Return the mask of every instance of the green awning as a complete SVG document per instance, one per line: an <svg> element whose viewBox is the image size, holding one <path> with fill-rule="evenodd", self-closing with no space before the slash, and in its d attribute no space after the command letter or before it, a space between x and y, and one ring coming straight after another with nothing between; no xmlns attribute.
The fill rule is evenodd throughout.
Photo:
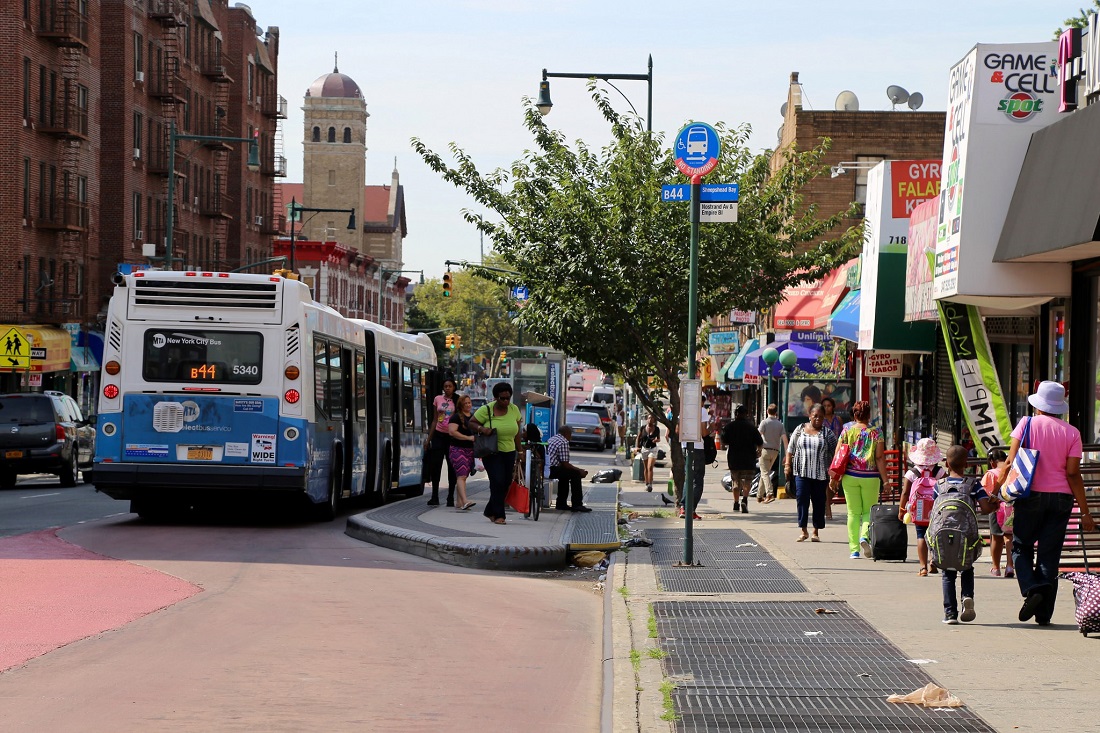
<svg viewBox="0 0 1100 733"><path fill-rule="evenodd" d="M746 355L757 348L759 344L758 339L753 338L746 342L742 347L739 352L730 356L721 369L718 376L718 381L730 381L742 379L744 375L744 364Z"/></svg>
<svg viewBox="0 0 1100 733"><path fill-rule="evenodd" d="M71 352L71 372L98 372L101 366L90 348L75 347Z"/></svg>

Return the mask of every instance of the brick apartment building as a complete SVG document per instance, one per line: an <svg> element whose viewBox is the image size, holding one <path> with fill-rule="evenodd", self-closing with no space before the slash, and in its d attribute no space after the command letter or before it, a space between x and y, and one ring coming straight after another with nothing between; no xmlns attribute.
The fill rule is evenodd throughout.
<svg viewBox="0 0 1100 733"><path fill-rule="evenodd" d="M166 256L169 172L176 171L172 256L175 266L227 270L270 256L274 221L273 178L286 174L277 127L287 105L277 92L278 28L261 33L249 7L220 0L15 0L0 7L0 72L21 90L0 104L0 189L10 193L0 200L0 236L6 251L0 266L6 286L0 292L4 321L26 333L47 355L31 367L40 377L0 370L0 389L55 388L79 394L95 370L99 339L97 321L111 292L111 276L121 264L142 264ZM247 169L247 143L177 139L176 161L168 161L169 131L174 124L178 136L254 138L259 142L261 167L256 173Z"/></svg>

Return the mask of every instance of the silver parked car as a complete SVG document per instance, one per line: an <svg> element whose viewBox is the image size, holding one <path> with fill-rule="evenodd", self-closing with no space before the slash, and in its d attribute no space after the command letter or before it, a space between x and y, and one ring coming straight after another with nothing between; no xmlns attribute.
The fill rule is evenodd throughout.
<svg viewBox="0 0 1100 733"><path fill-rule="evenodd" d="M572 410L565 414L565 424L572 428L573 433L569 442L571 447L585 447L592 448L598 451L603 451L605 444L604 428L598 415L592 412Z"/></svg>

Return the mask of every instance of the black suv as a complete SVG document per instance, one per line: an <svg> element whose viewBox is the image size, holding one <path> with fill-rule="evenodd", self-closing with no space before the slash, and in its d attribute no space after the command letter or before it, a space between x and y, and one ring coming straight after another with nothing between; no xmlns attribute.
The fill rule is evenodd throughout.
<svg viewBox="0 0 1100 733"><path fill-rule="evenodd" d="M0 487L7 488L14 486L19 474L50 473L58 475L62 486L71 487L77 485L82 467L91 470L94 454L95 427L94 420L84 420L76 401L61 392L49 391L42 393L24 393L0 395Z"/></svg>
<svg viewBox="0 0 1100 733"><path fill-rule="evenodd" d="M598 415L604 430L604 441L605 447L614 447L617 431L614 417L613 406L605 403L584 402L577 405L572 410L579 411L591 412Z"/></svg>

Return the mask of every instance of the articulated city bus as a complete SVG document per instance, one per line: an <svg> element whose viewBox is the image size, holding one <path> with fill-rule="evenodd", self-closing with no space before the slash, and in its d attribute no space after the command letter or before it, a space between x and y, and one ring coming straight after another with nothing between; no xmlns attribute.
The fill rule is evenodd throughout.
<svg viewBox="0 0 1100 733"><path fill-rule="evenodd" d="M313 301L306 284L276 276L230 273L146 271L119 277L108 308L98 420L95 486L113 498L131 500L131 510L143 516L162 516L197 499L216 500L222 496L300 495L324 518L333 518L342 500L363 494L380 503L393 491L422 493L421 466L426 438L429 388L436 383L436 356L428 336L399 334L371 322L346 319L334 310Z"/></svg>

